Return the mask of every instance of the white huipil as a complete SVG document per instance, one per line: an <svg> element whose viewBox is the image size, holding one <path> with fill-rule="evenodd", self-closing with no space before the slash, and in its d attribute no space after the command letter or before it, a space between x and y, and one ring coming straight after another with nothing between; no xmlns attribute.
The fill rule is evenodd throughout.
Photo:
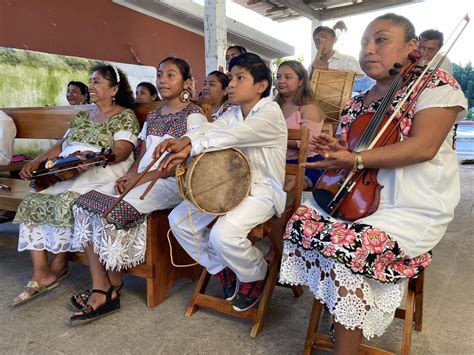
<svg viewBox="0 0 474 355"><path fill-rule="evenodd" d="M108 270L116 270L127 269L143 262L145 257L147 228L146 217L153 211L173 208L182 201L178 188L175 177L168 177L157 181L143 200L139 199L151 182L144 183L132 189L124 198L120 205L116 207L117 216L109 215L110 220L104 219L101 215L102 211L119 196L115 192L115 182L103 186L92 191L85 201L86 195L81 197L73 208L75 220L75 237L81 245L93 244L95 253L99 255L100 260ZM146 151L140 161L137 172L141 173L153 160L153 153L156 147L167 138L180 138L185 132L192 132L207 120L198 106L191 103L188 107L176 113L161 116L160 110L154 111L149 114L139 135L146 145ZM118 210L127 211L129 215L128 219L122 219ZM160 161L164 158L164 154L153 166L150 171L155 170ZM99 201L95 207L93 200Z"/></svg>
<svg viewBox="0 0 474 355"><path fill-rule="evenodd" d="M213 275L227 267L233 270L241 282L251 282L264 279L267 267L262 253L247 239L247 235L253 227L264 222L273 216L281 214L285 208L286 194L283 189L287 143L287 130L284 117L279 106L267 98L258 101L244 120L240 107L235 107L228 110L216 121L202 125L193 134L186 134L191 140L193 156L206 152L235 148L239 148L249 161L252 179L250 194L240 205L218 219L212 229L206 228L217 216L200 211L188 201L183 201L169 215L170 226L174 235L182 247L197 261ZM192 213L192 224L188 218L188 207ZM199 240L199 250L196 240Z"/></svg>
<svg viewBox="0 0 474 355"><path fill-rule="evenodd" d="M393 238L408 257L412 258L432 250L443 236L449 223L453 219L454 210L460 198L460 185L456 153L452 148L452 129L444 140L434 158L428 161L399 168L387 169L379 169L377 179L382 187L379 206L375 213L356 221L382 230ZM281 283L307 285L318 300L326 306L336 321L349 329L361 328L366 338L382 335L393 320L396 308L400 305L407 279L397 283L384 283L353 272L347 267L315 250L306 250L290 242L285 241L280 276ZM460 109L456 121L460 120L465 116L467 101L459 87L453 89L452 85L447 84L432 88L428 86L420 95L415 105L414 114L426 109L456 107ZM303 203L334 223L339 221L330 217L312 197ZM344 296L338 292L341 288L345 288ZM307 267L308 262L318 266Z"/></svg>

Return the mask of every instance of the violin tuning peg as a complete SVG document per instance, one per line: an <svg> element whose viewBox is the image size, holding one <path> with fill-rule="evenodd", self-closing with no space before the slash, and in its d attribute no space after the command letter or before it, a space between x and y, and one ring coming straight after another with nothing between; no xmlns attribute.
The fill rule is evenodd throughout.
<svg viewBox="0 0 474 355"><path fill-rule="evenodd" d="M395 63L394 66L394 68L399 69L403 68L402 67L402 64L398 63Z"/></svg>
<svg viewBox="0 0 474 355"><path fill-rule="evenodd" d="M398 74L399 72L400 71L394 68L393 68L389 70L389 74L392 76L394 76Z"/></svg>

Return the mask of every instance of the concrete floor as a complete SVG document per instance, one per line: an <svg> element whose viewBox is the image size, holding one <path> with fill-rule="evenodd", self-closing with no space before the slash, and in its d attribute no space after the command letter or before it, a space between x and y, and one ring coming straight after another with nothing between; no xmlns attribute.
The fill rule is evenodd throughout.
<svg viewBox="0 0 474 355"><path fill-rule="evenodd" d="M32 265L26 252L18 254L15 250L17 232L14 226L3 224L0 228L0 235L12 237L0 239L0 279L3 285L0 289L0 354L22 354L26 353L49 354L75 353L84 354L103 354L144 353L175 354L297 354L302 352L312 300L311 294L306 290L302 297L294 299L290 290L277 287L275 291L263 331L255 340L249 337L250 325L248 321L236 319L205 310L201 310L189 319L185 319L184 314L195 285L184 281L175 285L172 295L167 301L152 310L145 306L145 283L143 279L127 276L121 311L90 324L76 328L68 327L68 321L71 311L68 305L68 299L73 292L89 285L88 268L74 263L70 265L71 276L62 282L61 286L53 291L17 308L10 307L11 300L29 280ZM474 213L473 209L474 191L474 165L460 166L462 181L462 199L456 211L456 215L445 236L434 251L434 260L426 272L423 329L420 333L414 332L412 340L412 354L474 354L473 326L474 322L474 291L472 270L474 270ZM402 321L395 320L385 335L367 343L395 352L399 352L401 337ZM327 314L321 324L328 328L329 320Z"/></svg>

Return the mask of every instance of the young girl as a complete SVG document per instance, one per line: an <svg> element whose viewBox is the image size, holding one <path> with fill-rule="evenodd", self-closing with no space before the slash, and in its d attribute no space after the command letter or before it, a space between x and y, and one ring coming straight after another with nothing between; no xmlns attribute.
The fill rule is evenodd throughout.
<svg viewBox="0 0 474 355"><path fill-rule="evenodd" d="M335 319L335 354L358 354L362 335L368 338L383 334L391 322L403 296L403 287L407 278L417 276L431 261L431 249L439 242L452 218L460 196L458 165L455 151L451 148L453 124L464 116L467 102L456 80L444 71L437 71L410 109L407 105L415 100L413 92L401 110L407 114L400 124L400 140L393 144L355 152L349 151L345 132L339 139L322 135L315 140L316 147L325 157L324 161L306 164L311 167L359 172L367 168L378 169L377 180L383 187L378 208L374 213L351 222L330 216L312 199L308 200L295 213L288 223L284 237L284 251L280 275L280 282L308 285L316 298L325 305ZM417 46L415 30L409 19L393 14L386 14L377 18L369 24L361 40L360 64L365 73L377 82L371 89L349 101L341 117L342 128L350 131L352 126L365 112L374 112L388 92L394 79L390 72L395 63L407 64L409 55ZM392 111L417 78L416 74L397 93L388 110Z"/></svg>
<svg viewBox="0 0 474 355"><path fill-rule="evenodd" d="M212 121L216 120L220 115L235 105L227 102L228 98L227 94L226 89L230 81L229 77L225 74L219 71L213 71L207 75L203 85L201 98L209 101L212 106Z"/></svg>
<svg viewBox="0 0 474 355"><path fill-rule="evenodd" d="M324 117L320 109L316 104L313 92L310 86L308 76L302 64L298 61L290 60L280 64L277 74L277 86L278 94L275 100L280 106L285 117L287 125L289 129L300 129L306 127L310 129L312 137L317 137L321 132ZM305 178L303 189L311 188L317 181L321 174L321 170L313 169L306 169ZM297 163L298 157L299 141L290 141L288 145L287 158L287 163ZM287 193L293 190L295 183L295 176L286 176L285 181L284 189ZM322 160L322 156L316 155L314 151L309 151L307 162L313 162Z"/></svg>
<svg viewBox="0 0 474 355"><path fill-rule="evenodd" d="M136 187L132 189L110 214L106 219L101 215L115 201L117 197L135 181L137 177L153 159L152 154L156 146L166 138L179 138L187 132L191 132L202 123L206 121L201 108L190 102L189 88L191 84L191 72L188 64L182 59L168 57L159 64L157 75L157 87L166 102L162 108L149 113L139 137L144 141L139 159L133 164L128 173L113 184L107 185L82 196L74 207L75 225L75 236L85 248L92 277L93 291L81 291L70 300L73 306L82 310L71 317L71 325L91 320L120 309L119 293L122 283L122 270L142 263L145 256L147 223L145 218L154 210L172 208L181 202L173 171L164 173L156 170L159 160ZM154 176L160 177L143 201L140 198Z"/></svg>

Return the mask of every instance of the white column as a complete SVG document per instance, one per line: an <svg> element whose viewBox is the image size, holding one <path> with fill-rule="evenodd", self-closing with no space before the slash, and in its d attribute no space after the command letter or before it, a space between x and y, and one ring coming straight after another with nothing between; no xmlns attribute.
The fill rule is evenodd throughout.
<svg viewBox="0 0 474 355"><path fill-rule="evenodd" d="M311 23L311 56L310 63L312 63L316 55L317 50L314 43L312 34L314 30L314 29L323 24L322 23L322 22L318 20L312 20Z"/></svg>
<svg viewBox="0 0 474 355"><path fill-rule="evenodd" d="M204 19L205 52L206 74L212 71L217 70L219 66L225 67L225 50L227 42L227 36L226 11L225 0L205 0Z"/></svg>

